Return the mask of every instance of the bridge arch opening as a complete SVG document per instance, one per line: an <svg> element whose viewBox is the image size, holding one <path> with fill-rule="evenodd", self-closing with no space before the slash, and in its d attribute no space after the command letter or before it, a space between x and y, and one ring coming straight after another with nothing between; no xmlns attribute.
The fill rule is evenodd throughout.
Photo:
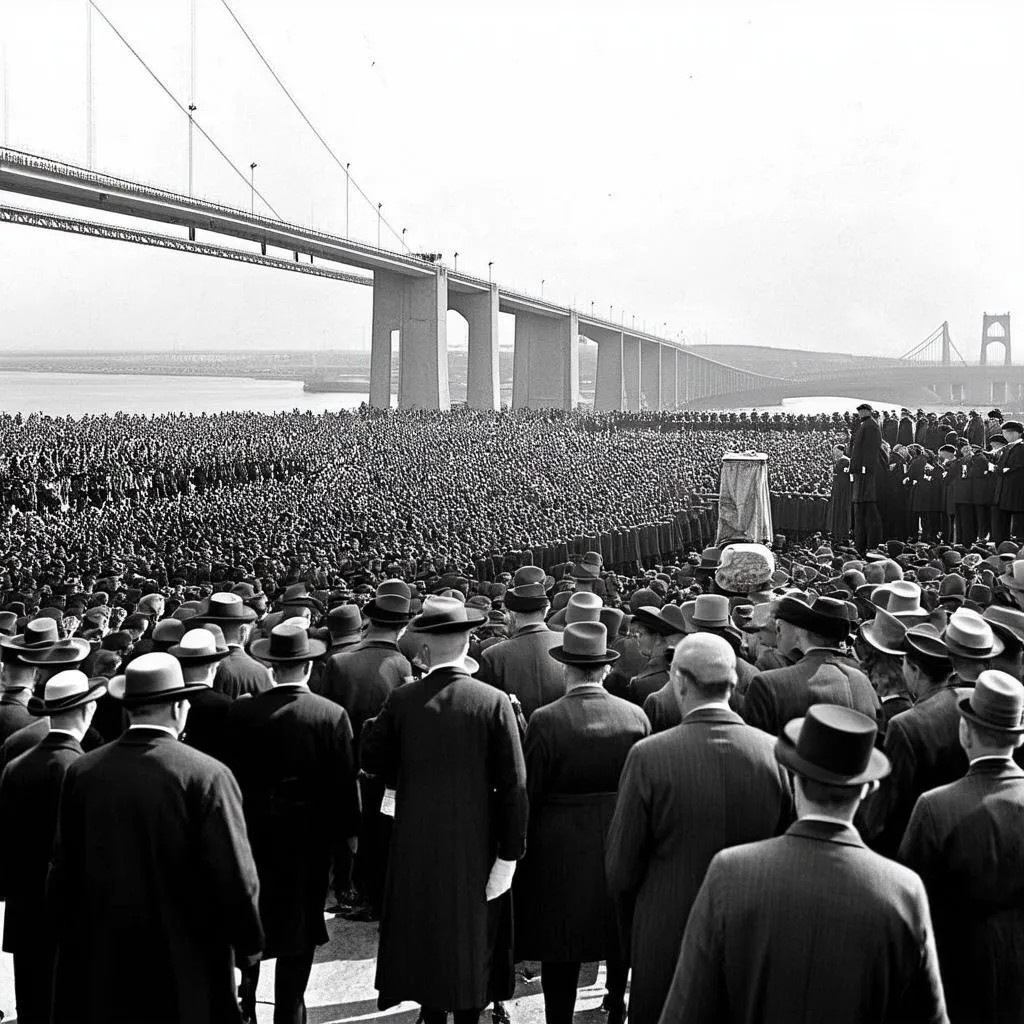
<svg viewBox="0 0 1024 1024"><path fill-rule="evenodd" d="M578 408L589 410L594 410L597 373L598 347L597 341L581 333L578 337L579 359L579 383Z"/></svg>
<svg viewBox="0 0 1024 1024"><path fill-rule="evenodd" d="M1006 335L1006 331L1002 323L995 321L987 326L985 333L986 339L995 340L1004 339Z"/></svg>
<svg viewBox="0 0 1024 1024"><path fill-rule="evenodd" d="M447 360L450 400L453 405L466 403L467 398L469 329L469 321L462 313L449 307L446 318Z"/></svg>

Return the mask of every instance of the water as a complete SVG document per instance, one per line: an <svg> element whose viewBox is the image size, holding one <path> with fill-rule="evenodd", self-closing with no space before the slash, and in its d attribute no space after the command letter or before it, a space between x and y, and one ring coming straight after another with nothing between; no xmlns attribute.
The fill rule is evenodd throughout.
<svg viewBox="0 0 1024 1024"><path fill-rule="evenodd" d="M369 398L366 393L305 393L301 381L222 377L11 372L0 372L0 411L25 414L37 412L55 416L113 413L142 413L251 411L269 413L294 410L321 412L356 407Z"/></svg>

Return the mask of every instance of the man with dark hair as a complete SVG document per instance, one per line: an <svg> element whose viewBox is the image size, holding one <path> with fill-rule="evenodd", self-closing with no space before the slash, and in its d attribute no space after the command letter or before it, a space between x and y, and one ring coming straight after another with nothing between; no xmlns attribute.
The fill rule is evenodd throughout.
<svg viewBox="0 0 1024 1024"><path fill-rule="evenodd" d="M607 845L606 870L608 888L619 907L624 929L630 933L632 976L629 1017L632 1024L656 1024L669 986L690 908L713 856L725 847L778 835L792 821L792 795L788 777L774 759L772 739L747 725L728 705L736 682L736 655L723 637L699 632L682 640L673 653L669 683L681 708L683 724L638 743L630 752L624 768ZM696 779L715 780L710 786L692 785Z"/></svg>
<svg viewBox="0 0 1024 1024"><path fill-rule="evenodd" d="M1024 687L1016 678L1000 671L983 671L970 695L959 700L959 742L970 762L966 777L920 796L899 849L899 860L922 875L934 919L940 964L951 1020L985 1024L1024 1020L1024 976L1019 969L1018 952L1024 945L1024 906L1021 899L1024 874L1024 836L1019 825L1024 813L1024 771L1014 763L1014 753L1024 741Z"/></svg>
<svg viewBox="0 0 1024 1024"><path fill-rule="evenodd" d="M659 1020L664 1024L724 1024L760 1021L827 1021L831 1024L853 1024L865 1021L899 1021L903 1024L938 1024L947 1020L928 902L921 879L910 870L867 850L852 823L859 802L889 769L887 758L874 747L875 721L849 708L817 703L801 718L787 723L775 745L775 757L794 774L798 820L783 836L721 851L713 858L689 916L675 973Z"/></svg>
<svg viewBox="0 0 1024 1024"><path fill-rule="evenodd" d="M269 690L272 684L267 668L248 655L244 648L253 624L258 617L255 611L243 603L242 598L235 594L217 593L210 597L192 625L198 626L204 623L211 623L219 625L230 654L220 662L214 679L213 688L233 699L245 694L253 694Z"/></svg>
<svg viewBox="0 0 1024 1024"><path fill-rule="evenodd" d="M850 456L850 472L853 485L853 525L855 546L863 557L868 548L874 548L882 539L882 525L878 506L879 474L881 467L882 440L879 426L873 415L873 408L867 403L862 403L857 409L859 423L854 431Z"/></svg>

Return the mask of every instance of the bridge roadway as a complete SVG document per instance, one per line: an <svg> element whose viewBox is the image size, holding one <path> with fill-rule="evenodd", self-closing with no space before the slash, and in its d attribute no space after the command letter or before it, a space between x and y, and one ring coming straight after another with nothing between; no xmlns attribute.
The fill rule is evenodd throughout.
<svg viewBox="0 0 1024 1024"><path fill-rule="evenodd" d="M447 375L442 358L447 346L443 320L450 307L461 313L470 324L470 404L486 408L498 407L497 312L517 317L513 406L573 408L579 398L577 339L581 337L597 342L599 349L597 404L602 409L676 408L693 401L779 383L778 379L712 360L672 340L522 293L421 258L119 178L5 147L0 150L0 191L188 229L193 241L175 246L169 236L143 232L119 234L115 228L23 211L3 210L0 220L108 237L238 259L226 248L193 242L198 230L258 244L262 254L245 259L280 268L286 261L266 255L269 247L300 255L373 273L369 275L322 274L374 287L374 366L371 370L371 404L387 405L392 331L400 331L403 370L399 401L403 407L446 408L449 401Z"/></svg>

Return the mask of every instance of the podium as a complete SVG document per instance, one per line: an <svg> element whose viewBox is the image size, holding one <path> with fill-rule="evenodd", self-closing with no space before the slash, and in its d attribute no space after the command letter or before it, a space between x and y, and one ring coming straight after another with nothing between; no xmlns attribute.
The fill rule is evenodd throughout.
<svg viewBox="0 0 1024 1024"><path fill-rule="evenodd" d="M722 462L716 544L728 539L743 537L755 542L771 543L774 536L768 482L767 454L748 452L740 453L728 452L723 455Z"/></svg>

